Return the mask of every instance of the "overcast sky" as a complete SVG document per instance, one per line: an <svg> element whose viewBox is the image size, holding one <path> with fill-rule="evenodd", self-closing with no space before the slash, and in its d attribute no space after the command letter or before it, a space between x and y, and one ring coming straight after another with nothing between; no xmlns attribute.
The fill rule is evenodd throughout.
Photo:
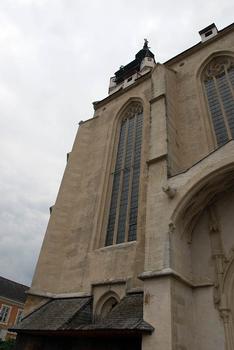
<svg viewBox="0 0 234 350"><path fill-rule="evenodd" d="M200 41L198 31L215 21L219 30L233 22L234 4L233 0L158 1L154 0L98 0L94 1L72 0L0 0L0 150L1 154L0 171L0 275L25 284L30 284L49 217L49 207L55 202L56 196L66 163L66 153L70 151L77 131L79 121L93 117L92 102L104 98L107 94L109 79L118 68L134 59L135 53L142 48L144 38L148 39L157 61L161 63Z"/></svg>

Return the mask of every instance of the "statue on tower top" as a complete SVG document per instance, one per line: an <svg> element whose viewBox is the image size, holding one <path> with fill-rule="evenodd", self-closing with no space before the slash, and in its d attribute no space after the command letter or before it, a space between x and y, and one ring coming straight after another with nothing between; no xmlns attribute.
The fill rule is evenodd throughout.
<svg viewBox="0 0 234 350"><path fill-rule="evenodd" d="M145 37L144 42L143 50L144 49L149 49L148 44L149 43L147 39Z"/></svg>

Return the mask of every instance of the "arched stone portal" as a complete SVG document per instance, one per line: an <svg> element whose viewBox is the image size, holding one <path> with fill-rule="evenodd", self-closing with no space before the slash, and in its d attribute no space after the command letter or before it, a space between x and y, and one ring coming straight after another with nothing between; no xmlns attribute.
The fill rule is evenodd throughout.
<svg viewBox="0 0 234 350"><path fill-rule="evenodd" d="M190 294L188 303L194 310L194 323L197 339L194 339L193 348L234 350L234 232L234 169L232 163L209 173L192 185L180 202L172 217L174 230L171 234L171 247L172 255L171 260L172 268L186 278L193 288L185 293ZM178 285L176 299L183 297L182 289ZM202 342L206 333L209 340ZM175 319L175 327L179 328L178 323ZM176 302L175 308L179 308Z"/></svg>

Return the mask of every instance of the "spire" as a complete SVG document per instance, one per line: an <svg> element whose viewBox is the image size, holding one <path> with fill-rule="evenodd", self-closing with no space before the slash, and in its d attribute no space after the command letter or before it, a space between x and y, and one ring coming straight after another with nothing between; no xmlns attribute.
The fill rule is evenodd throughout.
<svg viewBox="0 0 234 350"><path fill-rule="evenodd" d="M148 45L148 41L145 37L144 42L143 49L146 50L150 49L149 48Z"/></svg>
<svg viewBox="0 0 234 350"><path fill-rule="evenodd" d="M150 57L154 59L154 54L150 51L150 47L148 45L149 41L145 38L144 40L144 44L143 47L135 56L136 59L141 60L145 58L146 57Z"/></svg>

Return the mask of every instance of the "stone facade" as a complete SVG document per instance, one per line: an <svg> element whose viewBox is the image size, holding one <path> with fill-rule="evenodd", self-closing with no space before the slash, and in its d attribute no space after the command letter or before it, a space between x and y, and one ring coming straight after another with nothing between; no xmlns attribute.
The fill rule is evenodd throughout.
<svg viewBox="0 0 234 350"><path fill-rule="evenodd" d="M52 298L93 296L94 317L110 297L118 302L128 293L144 291L144 320L156 329L152 334L142 336L142 349L185 350L234 350L234 190L234 143L232 139L218 147L202 81L203 71L215 57L234 57L234 25L222 30L163 64L156 63L152 69L125 88L116 91L103 100L94 103L95 112L93 118L81 123L67 165L55 205L50 219L26 305L26 312L30 313ZM114 167L121 119L124 112L135 103L140 103L143 107L144 122L143 130L137 237L136 241L105 246L106 228L112 187L110 177Z"/></svg>

